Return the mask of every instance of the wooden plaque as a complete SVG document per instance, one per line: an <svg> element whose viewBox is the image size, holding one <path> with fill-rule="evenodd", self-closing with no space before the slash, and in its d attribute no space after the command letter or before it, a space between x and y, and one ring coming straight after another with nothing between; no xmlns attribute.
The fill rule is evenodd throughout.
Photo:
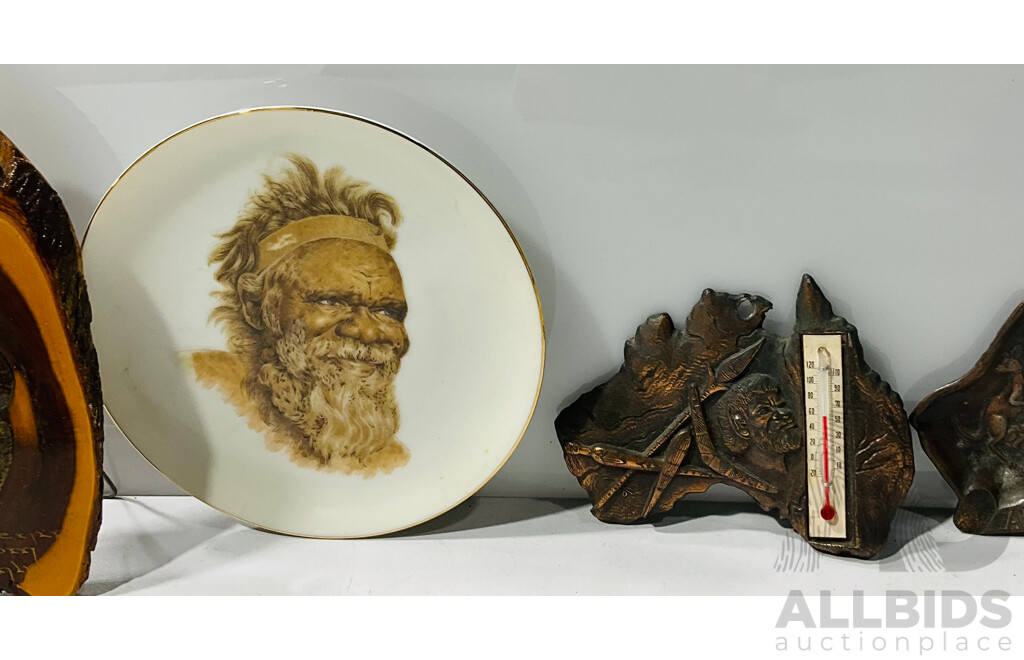
<svg viewBox="0 0 1024 660"><path fill-rule="evenodd" d="M98 366L90 334L91 313L81 267L80 249L67 213L57 194L24 156L0 132L0 590L29 595L72 595L88 576L89 558L99 529L102 467L102 407Z"/></svg>

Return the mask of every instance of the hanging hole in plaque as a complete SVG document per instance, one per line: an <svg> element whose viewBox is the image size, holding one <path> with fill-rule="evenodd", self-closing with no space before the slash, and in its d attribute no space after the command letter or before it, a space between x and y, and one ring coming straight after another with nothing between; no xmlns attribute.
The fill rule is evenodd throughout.
<svg viewBox="0 0 1024 660"><path fill-rule="evenodd" d="M754 305L748 297L744 297L737 305L737 312L740 319L745 321L753 318L757 311Z"/></svg>

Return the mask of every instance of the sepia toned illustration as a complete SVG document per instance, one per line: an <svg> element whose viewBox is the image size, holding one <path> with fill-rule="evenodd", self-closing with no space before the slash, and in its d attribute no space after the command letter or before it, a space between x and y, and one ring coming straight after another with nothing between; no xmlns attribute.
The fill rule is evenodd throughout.
<svg viewBox="0 0 1024 660"><path fill-rule="evenodd" d="M967 533L999 535L1024 535L1024 302L1006 321L989 348L970 371L959 379L935 391L921 402L911 416L911 423L917 430L923 448L959 499L953 519L959 529Z"/></svg>
<svg viewBox="0 0 1024 660"><path fill-rule="evenodd" d="M608 523L633 523L673 511L686 495L702 492L716 484L727 484L747 493L761 508L783 520L816 549L833 554L863 558L874 556L885 546L891 522L909 488L914 470L908 423L900 399L864 361L856 329L834 311L811 276L804 276L797 296L795 328L789 337L775 335L762 328L771 304L762 297L705 290L681 329L665 313L651 316L626 343L622 368L607 381L588 391L560 412L554 423L567 466L590 496L594 516ZM820 342L832 341L832 361L819 365L806 357L804 344L809 338L816 349ZM816 436L821 422L840 422L829 436Z"/></svg>
<svg viewBox="0 0 1024 660"><path fill-rule="evenodd" d="M410 344L404 325L407 309L401 274L391 254L402 215L395 200L335 166L322 171L308 158L290 153L285 167L275 174L265 175L262 187L251 195L232 228L221 235L210 262L223 289L215 294L220 302L211 317L226 334L228 350L195 351L189 361L200 384L220 392L255 429L266 435L268 449L284 451L300 466L369 477L407 464L409 451L396 437L400 419L393 383Z"/></svg>

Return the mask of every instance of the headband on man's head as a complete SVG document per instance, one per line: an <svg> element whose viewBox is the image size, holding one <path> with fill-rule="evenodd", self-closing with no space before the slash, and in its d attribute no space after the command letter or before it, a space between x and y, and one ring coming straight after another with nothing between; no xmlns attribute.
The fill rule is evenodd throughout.
<svg viewBox="0 0 1024 660"><path fill-rule="evenodd" d="M269 235L259 243L259 256L257 272L261 272L274 263L304 244L323 239L335 238L359 241L377 247L387 253L389 250L381 228L363 219L342 215L321 215L306 218L290 223Z"/></svg>

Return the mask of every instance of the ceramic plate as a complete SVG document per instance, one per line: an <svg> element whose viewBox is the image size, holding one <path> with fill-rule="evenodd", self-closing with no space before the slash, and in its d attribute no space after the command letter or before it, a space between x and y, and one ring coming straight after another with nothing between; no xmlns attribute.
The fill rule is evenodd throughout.
<svg viewBox="0 0 1024 660"><path fill-rule="evenodd" d="M511 233L493 207L467 179L431 150L390 128L336 112L299 108L265 108L218 117L183 130L143 155L115 183L97 209L84 240L83 259L94 310L93 326L108 413L147 460L185 491L239 519L267 529L305 536L350 537L380 534L412 526L448 510L480 488L506 460L525 431L535 405L543 372L544 340L541 313L530 271Z"/></svg>

